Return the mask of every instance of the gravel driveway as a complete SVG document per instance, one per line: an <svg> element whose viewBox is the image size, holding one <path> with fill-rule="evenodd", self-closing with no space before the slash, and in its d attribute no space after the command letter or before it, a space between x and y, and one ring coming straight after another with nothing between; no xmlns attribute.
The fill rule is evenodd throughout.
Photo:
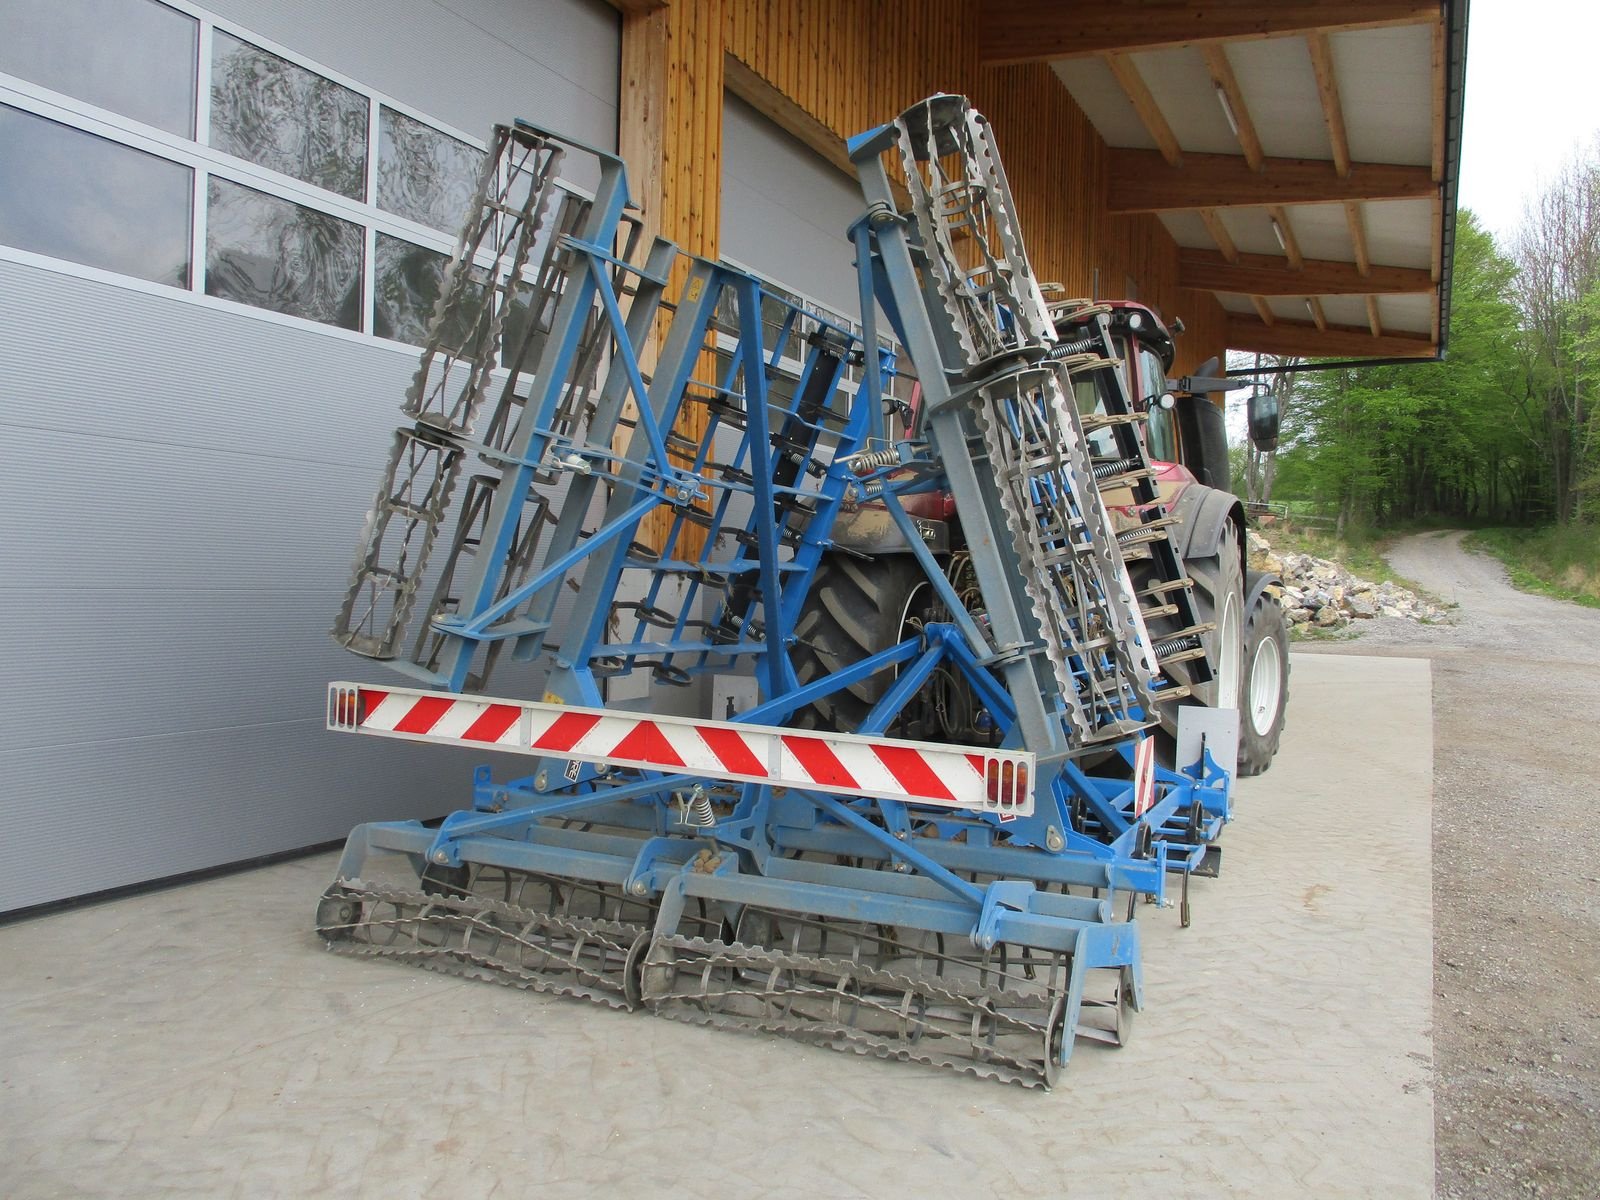
<svg viewBox="0 0 1600 1200"><path fill-rule="evenodd" d="M1433 853L1437 1190L1443 1197L1600 1197L1600 746L1600 611L1515 591L1496 559L1462 550L1463 532L1407 537L1387 555L1396 570L1458 608L1452 625L1424 626L1388 618L1359 623L1360 636L1347 641L1296 645L1299 651L1427 657L1433 661L1434 771Z"/></svg>

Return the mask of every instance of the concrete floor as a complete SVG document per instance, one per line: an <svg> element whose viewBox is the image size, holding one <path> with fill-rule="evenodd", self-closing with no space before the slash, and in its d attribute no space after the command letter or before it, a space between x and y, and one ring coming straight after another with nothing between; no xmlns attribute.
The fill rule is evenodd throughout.
<svg viewBox="0 0 1600 1200"><path fill-rule="evenodd" d="M729 1196L1068 1195L1097 1196L1427 1196L1434 1173L1431 1065L1430 678L1427 662L1405 659L1295 656L1288 732L1273 771L1239 786L1238 821L1226 833L1224 875L1194 885L1195 925L1182 931L1173 910L1142 909L1148 1006L1123 1050L1080 1042L1060 1086L1051 1094L773 1040L729 1034L321 952L308 924L335 865L329 855L0 928L0 1196L64 1196Z"/></svg>

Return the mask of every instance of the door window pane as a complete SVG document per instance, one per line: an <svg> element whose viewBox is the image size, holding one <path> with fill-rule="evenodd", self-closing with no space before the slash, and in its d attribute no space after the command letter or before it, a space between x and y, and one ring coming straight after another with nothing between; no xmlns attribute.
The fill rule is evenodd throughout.
<svg viewBox="0 0 1600 1200"><path fill-rule="evenodd" d="M423 346L449 260L445 254L379 233L376 238L375 259L374 333L379 336ZM489 315L480 309L485 280L483 271L475 270L472 277L477 285L473 290L476 301L459 307L442 333L442 343L447 350L460 351L470 331L466 321L475 313L483 324Z"/></svg>
<svg viewBox="0 0 1600 1200"><path fill-rule="evenodd" d="M198 46L198 21L152 0L0 0L0 70L186 138L193 136Z"/></svg>
<svg viewBox="0 0 1600 1200"><path fill-rule="evenodd" d="M0 108L0 243L165 284L187 288L189 279L192 173L187 167L7 106Z"/></svg>
<svg viewBox="0 0 1600 1200"><path fill-rule="evenodd" d="M380 140L378 160L377 205L392 213L453 235L459 231L467 218L485 156L483 151L386 107L380 107Z"/></svg>
<svg viewBox="0 0 1600 1200"><path fill-rule="evenodd" d="M206 294L353 330L359 329L362 297L363 231L359 225L214 177L210 180L207 216Z"/></svg>
<svg viewBox="0 0 1600 1200"><path fill-rule="evenodd" d="M368 102L365 96L217 29L213 41L210 144L218 150L357 200L364 198L368 128Z"/></svg>

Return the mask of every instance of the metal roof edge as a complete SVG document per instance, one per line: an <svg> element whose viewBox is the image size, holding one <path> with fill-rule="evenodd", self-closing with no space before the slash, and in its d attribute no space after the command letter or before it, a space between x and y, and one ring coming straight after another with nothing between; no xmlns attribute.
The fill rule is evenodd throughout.
<svg viewBox="0 0 1600 1200"><path fill-rule="evenodd" d="M1445 124L1445 169L1441 243L1441 276L1439 285L1440 331L1436 360L1442 360L1448 351L1453 263L1463 129L1469 0L1443 0L1447 59L1447 90Z"/></svg>

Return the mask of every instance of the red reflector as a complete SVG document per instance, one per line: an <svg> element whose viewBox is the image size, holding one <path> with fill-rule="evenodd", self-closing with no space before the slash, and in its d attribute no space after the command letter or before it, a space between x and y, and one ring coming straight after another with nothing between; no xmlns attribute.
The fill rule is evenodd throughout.
<svg viewBox="0 0 1600 1200"><path fill-rule="evenodd" d="M359 726L363 714L359 690L338 690L334 696L334 720L336 724L353 727Z"/></svg>
<svg viewBox="0 0 1600 1200"><path fill-rule="evenodd" d="M986 760L984 772L987 798L990 804L998 808L1009 809L1019 806L1026 792L1029 778L1027 765L1009 760L991 759Z"/></svg>

